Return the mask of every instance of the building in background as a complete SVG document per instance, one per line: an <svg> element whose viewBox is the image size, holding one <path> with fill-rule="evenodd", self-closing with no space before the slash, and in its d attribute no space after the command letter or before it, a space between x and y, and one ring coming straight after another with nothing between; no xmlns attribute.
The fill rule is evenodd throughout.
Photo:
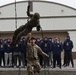
<svg viewBox="0 0 76 75"><path fill-rule="evenodd" d="M32 1L30 5L31 5L31 9L32 13L38 12L39 14L40 12L41 17L40 21L41 27L42 27L44 36L52 37L52 38L56 37L60 37L61 41L63 42L65 38L66 35L69 34L71 39L74 43L74 46L73 51L75 56L76 54L76 37L75 39L76 35L75 36L76 32L76 9L73 8L68 6L53 2L47 1L35 0L33 1ZM11 3L6 5L0 6L0 38L6 38L10 37L10 39L13 35L14 31L16 28L15 13L15 3ZM20 1L16 3L17 19L17 28L22 25L24 25L27 21L28 18L26 13L28 4L28 1ZM41 32L37 32L36 29L33 29L33 36L38 37L42 38L40 37L42 37Z"/></svg>

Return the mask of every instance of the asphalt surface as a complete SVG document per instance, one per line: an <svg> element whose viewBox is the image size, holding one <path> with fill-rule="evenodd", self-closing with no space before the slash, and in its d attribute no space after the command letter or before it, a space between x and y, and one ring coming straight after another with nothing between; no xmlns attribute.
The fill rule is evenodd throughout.
<svg viewBox="0 0 76 75"><path fill-rule="evenodd" d="M38 75L76 75L76 60L74 60L74 69L71 65L70 63L70 66L64 67L63 65L61 69L59 67L53 68L49 67L51 68L43 68L41 69L41 73ZM27 67L25 68L0 68L0 75L27 75Z"/></svg>
<svg viewBox="0 0 76 75"><path fill-rule="evenodd" d="M43 69L48 70L46 69L53 70L57 70L62 71L60 70L69 71L76 71L76 60L74 60L74 69L72 66L70 62L70 65L66 67L62 66L61 70L59 67L54 68L48 67L50 68L46 67L48 68L43 68L40 70L45 70ZM20 70L18 69L23 70L27 70L27 67L23 68L4 68L0 67L0 71L3 70L7 70L5 71L12 70Z"/></svg>

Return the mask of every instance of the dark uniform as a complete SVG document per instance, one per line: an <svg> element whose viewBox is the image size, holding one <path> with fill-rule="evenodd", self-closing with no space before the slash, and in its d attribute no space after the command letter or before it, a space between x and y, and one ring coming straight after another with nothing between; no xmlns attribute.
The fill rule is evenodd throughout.
<svg viewBox="0 0 76 75"><path fill-rule="evenodd" d="M21 51L21 57L23 58L21 58L23 66L23 67L27 65L26 56L26 47L25 42L25 38L22 38L20 41L21 48L20 53Z"/></svg>
<svg viewBox="0 0 76 75"><path fill-rule="evenodd" d="M52 67L53 61L53 53L52 52L53 48L53 44L51 36L49 39L48 37L48 39L50 46L50 50L49 59L51 63L51 67Z"/></svg>
<svg viewBox="0 0 76 75"><path fill-rule="evenodd" d="M52 44L54 45L53 48L53 68L55 68L56 66L56 60L57 62L57 66L59 66L60 69L61 67L61 57L62 45L58 40L58 38L54 39L58 41L56 41Z"/></svg>
<svg viewBox="0 0 76 75"><path fill-rule="evenodd" d="M50 56L49 53L50 55L50 42L49 44L48 39L49 38L45 37L43 43L42 42L41 47L43 51L44 52ZM49 67L50 66L49 59L49 58L44 56L43 59L44 67Z"/></svg>
<svg viewBox="0 0 76 75"><path fill-rule="evenodd" d="M39 13L32 14L31 15L29 10L30 6L28 6L27 13L27 14L30 18L30 22L29 20L25 25L20 26L16 31L15 29L14 35L12 41L11 47L14 47L17 42L18 42L21 37L21 36L25 36L32 31L32 28L36 27L38 32L40 30L40 26L39 21L40 17Z"/></svg>
<svg viewBox="0 0 76 75"><path fill-rule="evenodd" d="M72 53L73 43L70 39L70 36L67 36L66 39L63 44L64 52L64 66L69 66L70 60L73 68L74 67L73 58L72 57Z"/></svg>
<svg viewBox="0 0 76 75"><path fill-rule="evenodd" d="M17 44L16 45L13 49L13 57L14 63L14 67L19 67L20 65L21 67L21 58L22 60L21 53L21 44L19 43ZM17 59L18 57L18 62L19 62L18 66L17 65Z"/></svg>

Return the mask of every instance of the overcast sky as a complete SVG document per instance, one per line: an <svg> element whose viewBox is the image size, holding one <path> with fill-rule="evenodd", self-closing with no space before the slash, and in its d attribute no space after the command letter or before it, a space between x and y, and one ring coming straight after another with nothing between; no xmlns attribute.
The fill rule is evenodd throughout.
<svg viewBox="0 0 76 75"><path fill-rule="evenodd" d="M76 0L41 0L43 1L49 1L61 3L72 7L76 8ZM0 6L4 5L5 4L12 3L10 2L15 2L15 0L5 0L0 0ZM27 1L25 0L16 0L17 1ZM32 0L30 0L30 1L31 1ZM39 1L40 1L40 0L39 0Z"/></svg>

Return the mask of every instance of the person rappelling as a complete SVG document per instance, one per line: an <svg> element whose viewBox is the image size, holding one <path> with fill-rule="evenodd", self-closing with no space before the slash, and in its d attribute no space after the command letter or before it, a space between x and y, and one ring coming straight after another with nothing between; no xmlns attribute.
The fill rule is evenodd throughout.
<svg viewBox="0 0 76 75"><path fill-rule="evenodd" d="M40 14L38 13L30 14L30 3L27 8L27 16L31 19L29 20L28 20L26 24L19 27L19 28L15 30L12 40L11 47L15 47L16 43L18 43L19 39L20 41L21 36L25 36L32 31L33 28L36 27L37 31L40 31L40 27L41 29L40 24L39 18L40 20Z"/></svg>

